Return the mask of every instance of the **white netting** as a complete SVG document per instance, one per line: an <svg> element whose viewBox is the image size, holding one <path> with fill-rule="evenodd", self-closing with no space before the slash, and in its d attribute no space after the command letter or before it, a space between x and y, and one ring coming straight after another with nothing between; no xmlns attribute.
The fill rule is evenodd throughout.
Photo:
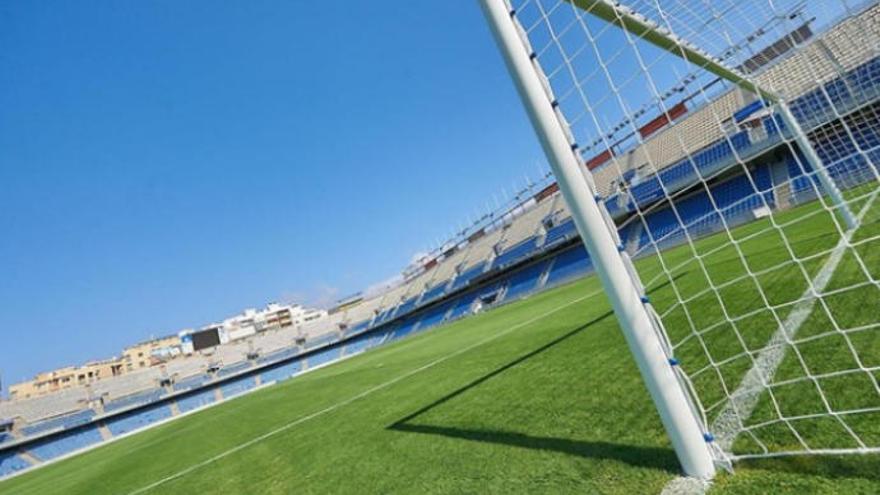
<svg viewBox="0 0 880 495"><path fill-rule="evenodd" d="M880 11L875 2L766 0L585 0L511 0L510 7L525 44L533 54L573 144L577 145L593 186L616 229L622 247L631 256L673 357L720 452L729 459L810 453L880 453L880 249L880 207L874 203L880 188L876 164L880 161ZM846 214L859 218L858 228L848 229Z"/></svg>

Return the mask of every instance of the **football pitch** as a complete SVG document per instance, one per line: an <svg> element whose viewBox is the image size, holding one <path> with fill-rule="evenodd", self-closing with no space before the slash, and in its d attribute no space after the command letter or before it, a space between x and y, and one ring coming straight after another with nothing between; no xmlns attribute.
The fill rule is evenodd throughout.
<svg viewBox="0 0 880 495"><path fill-rule="evenodd" d="M272 493L658 493L680 473L678 463L595 275L520 301L401 340L1 483L0 494ZM769 315L755 309L771 305L791 312L812 278L821 272L840 237L817 202L775 215L777 227L762 219L732 231L715 235L636 262L655 307L661 315L686 371L705 369L709 354L717 365L694 377L694 386L706 407L725 401L719 381L735 386L747 374L751 361L741 350L759 353L778 327ZM863 223L852 239L858 257L847 251L833 270L827 289L842 288L837 298L827 298L799 324L798 337L817 336L782 359L776 374L793 383L776 391L785 416L809 415L827 402L842 409L876 406L877 395L864 373L831 377L824 400L799 377L805 367L820 377L823 370L876 369L880 361L880 337L876 329L822 337L831 325L851 329L876 320L880 295L870 279L880 274L880 251L871 239L880 232L880 209L867 194L852 205L864 211ZM739 461L733 474L720 473L709 493L880 493L880 455L855 456L803 456ZM831 421L806 421L796 429L805 441L845 448L852 440ZM774 450L797 449L797 443L785 429L755 429L762 442ZM875 415L849 422L859 436L878 444L880 426ZM766 397L759 398L749 423L760 425L774 416ZM747 453L757 449L745 435L735 439L733 451ZM688 338L693 328L705 329L701 339ZM734 321L735 331L717 321ZM711 423L720 406L707 413ZM792 252L800 262L789 264ZM706 349L691 343L708 342Z"/></svg>

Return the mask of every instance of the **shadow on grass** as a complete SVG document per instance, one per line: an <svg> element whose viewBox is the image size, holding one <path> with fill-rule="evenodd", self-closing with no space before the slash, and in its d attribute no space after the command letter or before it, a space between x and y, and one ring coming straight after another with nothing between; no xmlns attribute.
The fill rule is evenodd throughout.
<svg viewBox="0 0 880 495"><path fill-rule="evenodd" d="M844 479L859 478L876 482L880 482L880 455L875 454L860 456L797 456L771 459L751 460L743 461L735 465L735 469L742 469L772 471L783 471L798 475L827 477L833 479Z"/></svg>
<svg viewBox="0 0 880 495"><path fill-rule="evenodd" d="M447 402L516 366L544 352L607 318L614 313L609 311L589 322L582 325L556 338L536 349L527 353L504 365L444 396L408 415L394 423L389 428L394 429L401 424L406 423L419 416Z"/></svg>
<svg viewBox="0 0 880 495"><path fill-rule="evenodd" d="M678 464L674 453L671 449L623 445L606 442L586 441L547 437L539 437L517 432L485 430L472 430L436 425L412 424L411 421L431 410L453 399L520 364L552 348L614 314L610 311L570 331L457 389L408 415L389 426L389 430L402 432L435 435L464 440L505 445L529 449L551 451L587 458L617 460L634 466L668 471L677 474Z"/></svg>
<svg viewBox="0 0 880 495"><path fill-rule="evenodd" d="M541 437L515 432L484 430L472 430L441 426L397 423L388 429L402 432L426 434L471 441L511 446L521 448L556 452L591 459L605 459L619 461L633 466L667 471L673 474L678 474L679 468L675 454L671 449L654 447L635 446L593 441L586 441L548 437Z"/></svg>

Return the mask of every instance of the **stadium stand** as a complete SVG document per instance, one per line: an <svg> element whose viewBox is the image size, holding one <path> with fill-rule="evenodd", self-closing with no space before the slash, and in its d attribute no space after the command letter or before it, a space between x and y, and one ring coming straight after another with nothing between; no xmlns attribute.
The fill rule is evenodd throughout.
<svg viewBox="0 0 880 495"><path fill-rule="evenodd" d="M833 80L839 79L836 64L825 56L824 49L814 42L792 56L786 56L756 77L761 84L789 97L798 97L792 105L792 111L805 128L810 129L817 124L834 118L825 94L842 94L840 88L857 88L853 104L876 97L878 73L874 67L877 63L873 53L858 53L855 44L845 42L846 38L864 30L858 25L862 22L876 22L880 15L880 7L874 6L858 18L848 19L819 37L839 64L847 71L846 84L837 84L837 90L812 87L817 79L828 81L834 86ZM754 102L744 100L740 89L730 89L711 102L691 111L664 131L656 133L644 142L627 151L618 152L609 162L593 171L593 178L600 195L610 197L615 191L614 178L632 171L639 176L649 177L677 164L688 163L687 157L703 153L700 159L716 163L728 153L730 147L719 143L730 139L734 148L745 150L751 144L745 132L728 138L718 126L716 116L732 116ZM664 182L686 179L683 173L687 166L666 175ZM647 156L654 157L654 163L647 163ZM878 31L870 30L871 36L878 36ZM611 206L608 211L615 214Z"/></svg>
<svg viewBox="0 0 880 495"><path fill-rule="evenodd" d="M45 419L33 424L21 427L20 432L26 436L31 436L54 430L71 428L77 426L88 423L95 415L94 411L90 409L86 409L80 411L53 418Z"/></svg>
<svg viewBox="0 0 880 495"><path fill-rule="evenodd" d="M199 387L211 380L210 376L202 374L192 376L183 378L175 381L173 387L175 391L183 391Z"/></svg>
<svg viewBox="0 0 880 495"><path fill-rule="evenodd" d="M420 303L424 303L429 302L436 299L444 294L449 283L449 279L443 279L442 281L437 283L432 287L425 292L421 298Z"/></svg>
<svg viewBox="0 0 880 495"><path fill-rule="evenodd" d="M418 319L406 318L392 331L391 339L396 340L404 337L414 331L418 323Z"/></svg>
<svg viewBox="0 0 880 495"><path fill-rule="evenodd" d="M0 452L0 477L7 476L30 467L30 464L17 454L13 452Z"/></svg>
<svg viewBox="0 0 880 495"><path fill-rule="evenodd" d="M258 364L272 363L277 362L296 355L299 353L299 349L296 347L289 347L287 348L283 348L261 356L257 361Z"/></svg>
<svg viewBox="0 0 880 495"><path fill-rule="evenodd" d="M155 402L165 393L165 390L157 388L128 395L111 401L104 404L104 411L108 412L130 408L139 405Z"/></svg>
<svg viewBox="0 0 880 495"><path fill-rule="evenodd" d="M168 404L158 404L144 408L115 416L106 420L105 423L109 431L115 436L119 436L158 422L171 417L172 413Z"/></svg>
<svg viewBox="0 0 880 495"><path fill-rule="evenodd" d="M236 378L221 384L219 387L224 398L229 398L243 393L257 386L253 376L245 376L247 377Z"/></svg>
<svg viewBox="0 0 880 495"><path fill-rule="evenodd" d="M518 299L534 291L540 284L542 276L546 271L551 262L547 260L531 265L512 274L508 280L504 298L508 302Z"/></svg>
<svg viewBox="0 0 880 495"><path fill-rule="evenodd" d="M558 243L563 242L577 235L576 227L572 219L569 217L559 224L547 231L543 244L544 247L550 247Z"/></svg>
<svg viewBox="0 0 880 495"><path fill-rule="evenodd" d="M371 346L373 337L364 335L356 337L348 342L345 346L343 350L343 355L347 355L345 356L356 354L362 352L367 349Z"/></svg>
<svg viewBox="0 0 880 495"><path fill-rule="evenodd" d="M468 254L468 262L471 266L475 263L489 261L494 255L494 248L503 237L505 230L496 226L489 232L485 232L483 236L473 242L470 246Z"/></svg>
<svg viewBox="0 0 880 495"><path fill-rule="evenodd" d="M326 364L339 358L341 354L340 349L341 348L335 347L333 348L323 349L307 357L307 363L309 369L317 367Z"/></svg>
<svg viewBox="0 0 880 495"><path fill-rule="evenodd" d="M415 296L410 297L398 306L392 314L392 316L403 315L409 313L416 305L418 297L414 295Z"/></svg>
<svg viewBox="0 0 880 495"><path fill-rule="evenodd" d="M448 301L427 310L422 317L419 324L419 328L423 329L432 327L443 322L447 314L453 306L454 302Z"/></svg>
<svg viewBox="0 0 880 495"><path fill-rule="evenodd" d="M7 418L20 418L30 424L40 420L75 412L83 408L88 399L88 390L82 386L59 391L50 395L12 401L3 401L0 405L0 416Z"/></svg>
<svg viewBox="0 0 880 495"><path fill-rule="evenodd" d="M467 262L467 256L470 250L470 245L459 245L454 252L443 258L434 270L434 280L438 281L445 280L447 281L451 279L455 276L457 267Z"/></svg>
<svg viewBox="0 0 880 495"><path fill-rule="evenodd" d="M271 367L262 372L261 377L262 383L276 382L284 380L294 376L301 371L301 363L298 361L288 362L288 363Z"/></svg>
<svg viewBox="0 0 880 495"><path fill-rule="evenodd" d="M448 320L454 320L462 317L471 312L471 308L477 297L476 292L471 292L467 293L458 298L447 317Z"/></svg>
<svg viewBox="0 0 880 495"><path fill-rule="evenodd" d="M214 391L209 389L210 390L204 390L179 398L176 402L178 409L182 414L205 406L215 402L215 396Z"/></svg>
<svg viewBox="0 0 880 495"><path fill-rule="evenodd" d="M54 459L61 456L99 443L103 440L97 428L93 426L92 427L82 428L75 431L65 432L55 437L42 440L28 446L26 451L43 461Z"/></svg>
<svg viewBox="0 0 880 495"><path fill-rule="evenodd" d="M230 364L223 367L217 371L217 377L219 378L232 375L237 374L252 366L249 361L242 361L236 363Z"/></svg>
<svg viewBox="0 0 880 495"><path fill-rule="evenodd" d="M582 245L575 245L556 256L546 279L545 286L551 286L559 284L586 273L590 270L591 265L585 249Z"/></svg>
<svg viewBox="0 0 880 495"><path fill-rule="evenodd" d="M162 376L162 371L157 368L146 368L111 379L98 381L91 386L93 396L107 396L110 400L137 392L156 388Z"/></svg>
<svg viewBox="0 0 880 495"><path fill-rule="evenodd" d="M451 289L454 290L462 288L470 282L474 278L483 273L485 266L485 261L482 261L464 270L454 279Z"/></svg>
<svg viewBox="0 0 880 495"><path fill-rule="evenodd" d="M333 333L328 333L307 341L305 345L307 349L312 349L324 346L336 340L337 336L334 331Z"/></svg>
<svg viewBox="0 0 880 495"><path fill-rule="evenodd" d="M537 236L533 236L506 250L493 260L493 268L502 268L518 261L526 257L536 249L538 238Z"/></svg>

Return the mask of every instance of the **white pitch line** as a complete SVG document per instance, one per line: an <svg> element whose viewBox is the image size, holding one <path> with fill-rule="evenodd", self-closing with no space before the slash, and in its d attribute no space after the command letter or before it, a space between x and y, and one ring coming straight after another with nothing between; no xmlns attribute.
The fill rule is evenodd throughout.
<svg viewBox="0 0 880 495"><path fill-rule="evenodd" d="M830 255L783 323L760 352L753 365L743 378L711 426L710 430L716 438L716 444L727 453L743 428L743 421L751 416L761 396L766 389L765 384L772 380L786 353L786 342L793 338L811 314L820 293L826 288L844 255L847 247L858 228L847 232L833 249ZM703 481L687 477L677 477L669 482L662 491L662 495L685 494L703 494L710 486ZM875 192L856 216L860 222L878 196Z"/></svg>
<svg viewBox="0 0 880 495"><path fill-rule="evenodd" d="M819 297L831 280L857 228L847 232L834 248L819 272L812 281L811 286L806 289L783 323L760 352L753 365L732 394L709 430L715 435L718 446L725 452L729 450L743 427L743 421L751 416L762 394L766 389L766 383L772 380L786 353L786 343L794 338L800 328L807 320L811 314ZM858 222L862 219L876 198L875 193L857 215Z"/></svg>
<svg viewBox="0 0 880 495"><path fill-rule="evenodd" d="M383 389L387 388L395 384L453 358L493 341L514 331L543 319L568 307L599 294L601 290L596 290L584 296L580 297L528 320L519 323L507 329L429 363L381 384L368 389L343 401L295 420L189 467L129 493L129 495L138 495L144 493L220 460L305 422L336 410Z"/></svg>

